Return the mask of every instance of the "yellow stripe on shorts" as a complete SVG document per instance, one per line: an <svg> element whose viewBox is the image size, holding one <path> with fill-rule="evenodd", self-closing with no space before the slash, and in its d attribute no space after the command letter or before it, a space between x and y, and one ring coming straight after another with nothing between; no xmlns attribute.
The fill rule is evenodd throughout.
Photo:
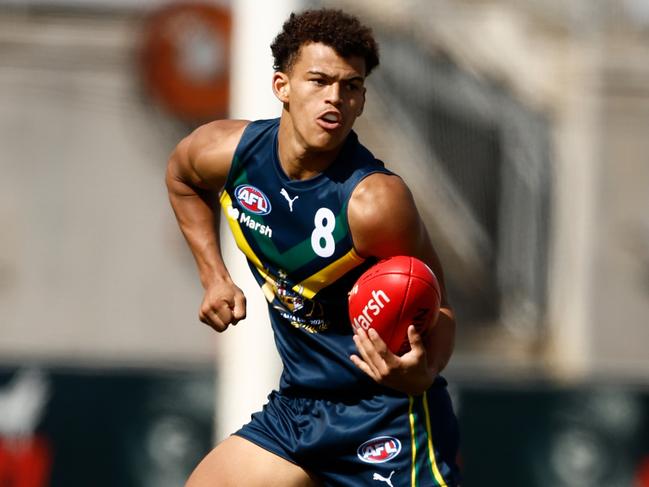
<svg viewBox="0 0 649 487"><path fill-rule="evenodd" d="M418 471L417 458L417 434L422 433L425 435L428 458L428 462L431 468L431 473L436 485L440 487L448 487L437 465L432 438L432 430L430 422L428 402L426 394L421 395L423 407L423 413L425 417L425 428L422 428L424 421L420 420L421 412L420 407L415 408L415 400L420 397L409 396L409 418L411 438L412 461L411 472L411 487L419 487L421 482L424 482L424 473L428 470L424 470L424 465L420 462L420 467L423 469ZM417 423L421 425L417 429ZM421 480L417 476L422 476Z"/></svg>
<svg viewBox="0 0 649 487"><path fill-rule="evenodd" d="M411 487L416 487L416 452L417 450L416 445L415 424L415 420L413 412L414 402L413 396L409 396L409 417L411 437L412 462L411 473Z"/></svg>
<svg viewBox="0 0 649 487"><path fill-rule="evenodd" d="M432 439L432 431L430 421L429 410L428 405L427 396L424 392L423 396L424 412L425 412L426 424L428 443L428 450L430 462L434 478L439 483L440 487L446 487L446 484L441 474L437 465L436 460Z"/></svg>

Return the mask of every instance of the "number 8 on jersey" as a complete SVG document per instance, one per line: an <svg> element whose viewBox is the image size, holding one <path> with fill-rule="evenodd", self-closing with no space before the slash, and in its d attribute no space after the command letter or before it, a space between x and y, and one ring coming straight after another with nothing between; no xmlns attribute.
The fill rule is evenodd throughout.
<svg viewBox="0 0 649 487"><path fill-rule="evenodd" d="M333 233L335 226L335 216L329 208L322 207L317 210L314 219L314 223L315 227L311 235L311 244L314 251L317 255L324 258L329 257L334 254L335 248L335 241L333 237Z"/></svg>

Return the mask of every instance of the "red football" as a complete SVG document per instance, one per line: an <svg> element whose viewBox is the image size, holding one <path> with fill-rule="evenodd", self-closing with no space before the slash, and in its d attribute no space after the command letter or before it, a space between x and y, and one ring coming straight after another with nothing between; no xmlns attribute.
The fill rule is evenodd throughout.
<svg viewBox="0 0 649 487"><path fill-rule="evenodd" d="M349 294L349 316L353 328L375 329L392 352L401 355L410 349L406 330L410 324L414 325L419 333L423 335L435 324L439 312L441 295L439 283L433 272L425 263L411 256L396 256L381 261L371 267L359 277Z"/></svg>

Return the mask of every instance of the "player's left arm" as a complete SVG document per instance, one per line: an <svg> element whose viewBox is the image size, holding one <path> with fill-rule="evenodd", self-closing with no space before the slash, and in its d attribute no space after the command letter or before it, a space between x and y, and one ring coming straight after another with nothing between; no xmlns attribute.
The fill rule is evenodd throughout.
<svg viewBox="0 0 649 487"><path fill-rule="evenodd" d="M426 390L448 363L454 348L455 326L455 316L447 300L442 267L417 209L411 193L401 178L376 172L364 179L353 192L348 209L348 218L355 249L363 257L385 258L396 255L409 255L419 258L430 266L438 279L442 293L440 312L436 323L423 338L410 326L408 332L411 350L400 357L393 354L374 330L370 329L368 334L360 329L354 337L360 356L352 355L352 361L362 370L378 382L410 394L417 394Z"/></svg>

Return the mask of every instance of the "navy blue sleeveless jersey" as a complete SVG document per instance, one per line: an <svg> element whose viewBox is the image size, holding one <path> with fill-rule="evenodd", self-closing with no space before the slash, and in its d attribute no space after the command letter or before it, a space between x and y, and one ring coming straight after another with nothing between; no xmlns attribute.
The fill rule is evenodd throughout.
<svg viewBox="0 0 649 487"><path fill-rule="evenodd" d="M308 180L290 180L284 172L278 159L277 138L279 119L255 121L247 126L236 149L230 170L220 201L238 246L246 255L251 269L269 303L270 317L278 350L284 366L279 390L298 390L302 393L310 391L319 395L330 393L339 395L384 390L350 362L349 355L357 352L352 339L352 329L347 314L347 294L357 277L372 263L360 257L354 250L347 218L347 208L351 193L362 179L375 172L390 173L359 141L354 131L349 134L335 162L324 172Z"/></svg>
<svg viewBox="0 0 649 487"><path fill-rule="evenodd" d="M279 391L273 391L262 411L255 414L236 434L312 472L327 486L345 487L376 486L380 480L395 487L456 487L458 472L454 459L457 448L457 425L444 379L440 376L424 395L413 397L378 385L351 362L348 355L357 353L347 309L347 294L356 279L375 260L364 260L355 252L347 219L348 202L354 189L363 178L375 172L390 173L358 141L357 136L351 131L334 163L326 171L311 179L299 181L289 179L280 166L277 148L278 120L261 120L247 126L237 147L221 198L221 204L238 246L247 257L251 269L269 303L269 312L277 347L284 365Z"/></svg>

